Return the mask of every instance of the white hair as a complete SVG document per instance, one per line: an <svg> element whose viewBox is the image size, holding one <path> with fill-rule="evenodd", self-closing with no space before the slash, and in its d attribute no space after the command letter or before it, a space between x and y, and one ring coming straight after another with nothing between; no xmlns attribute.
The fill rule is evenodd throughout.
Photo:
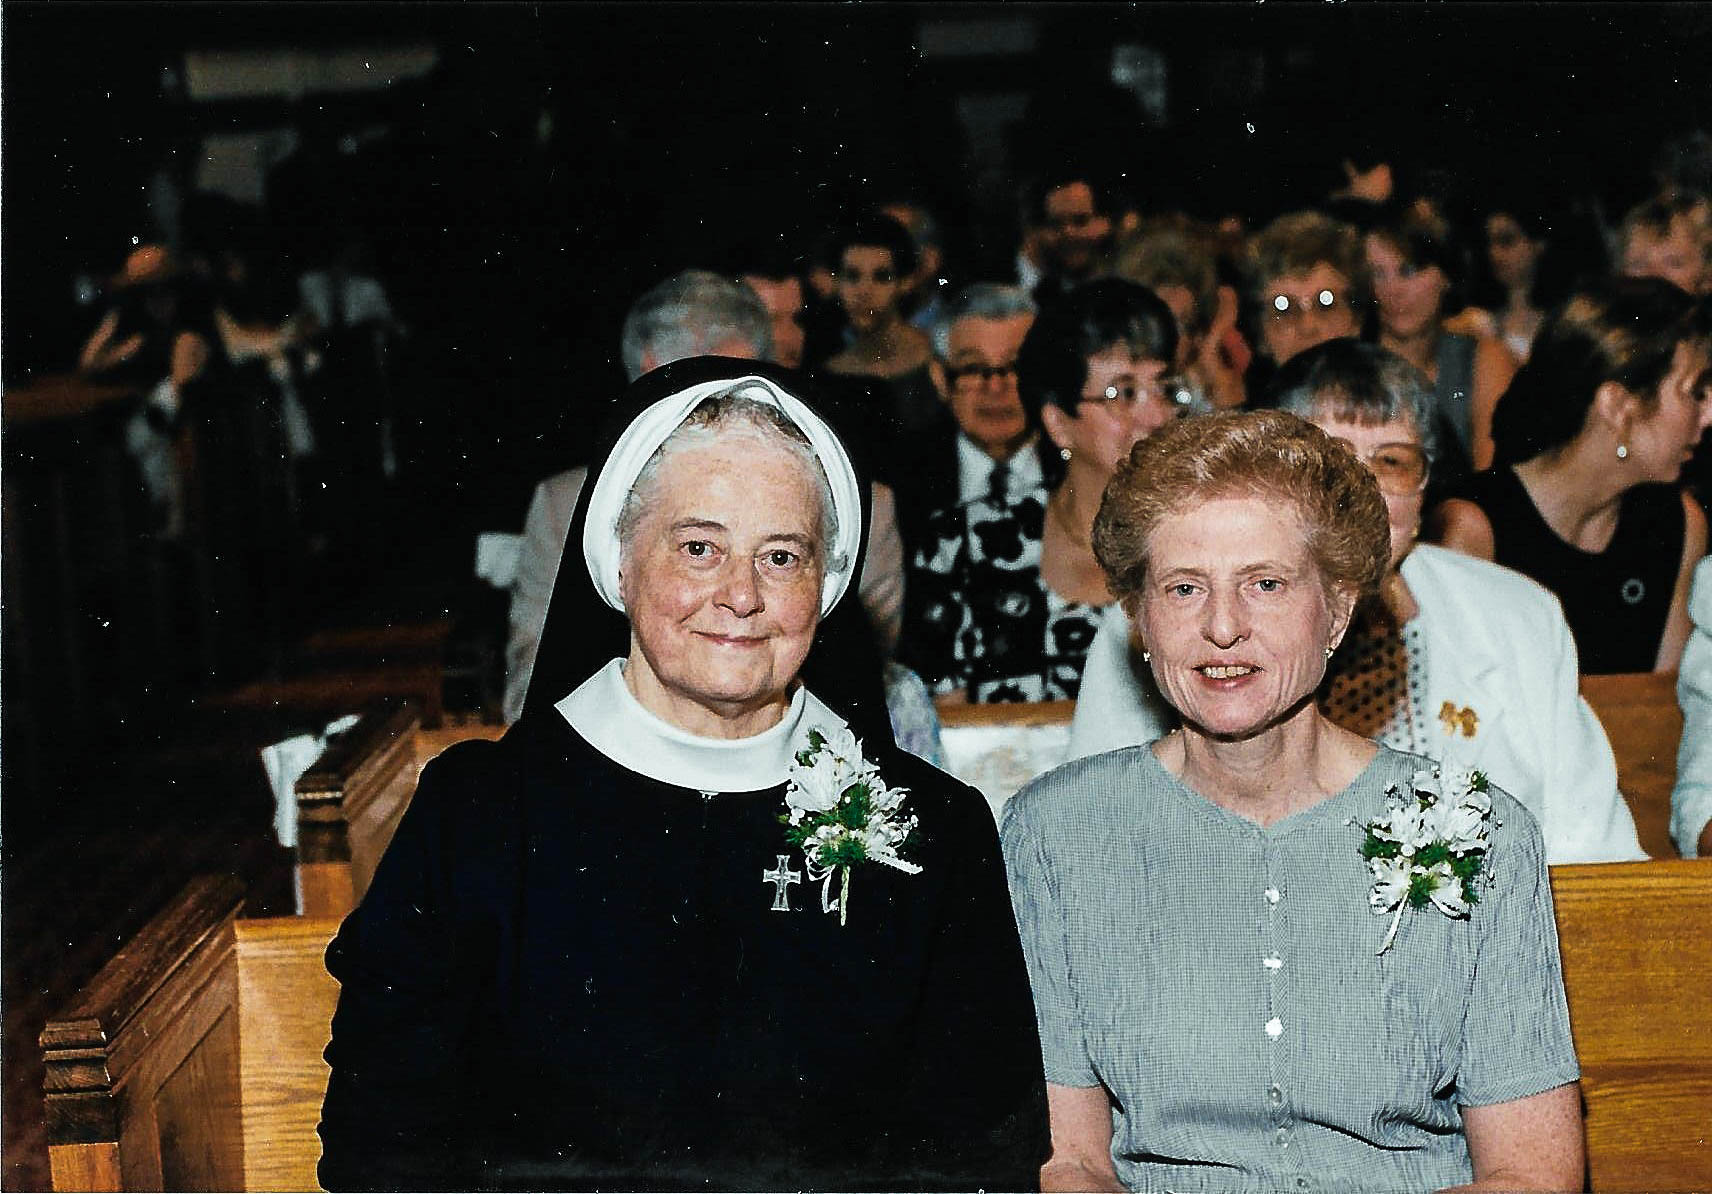
<svg viewBox="0 0 1712 1194"><path fill-rule="evenodd" d="M664 280L638 298L627 313L622 332L621 350L626 374L632 382L644 373L643 361L650 358L653 368L688 357L706 354L731 341L741 342L752 351L754 359L769 359L772 352L772 319L758 296L747 286L706 270L686 270Z"/></svg>
<svg viewBox="0 0 1712 1194"><path fill-rule="evenodd" d="M634 536L646 512L656 506L655 495L665 460L679 452L734 437L748 438L785 451L797 459L811 477L820 502L818 562L823 574L844 569L846 560L833 558L840 528L831 489L823 466L803 432L776 406L740 395L725 394L704 399L660 445L645 464L627 494L616 524L621 559L628 557Z"/></svg>
<svg viewBox="0 0 1712 1194"><path fill-rule="evenodd" d="M951 331L957 322L970 318L1001 320L1036 313L1036 306L1028 292L1018 286L993 283L975 283L961 290L948 305L934 326L932 336L935 351L941 360L949 359Z"/></svg>

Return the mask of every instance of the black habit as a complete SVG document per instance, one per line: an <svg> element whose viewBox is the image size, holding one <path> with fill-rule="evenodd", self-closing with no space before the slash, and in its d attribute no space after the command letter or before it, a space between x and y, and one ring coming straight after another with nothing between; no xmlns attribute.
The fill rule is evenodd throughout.
<svg viewBox="0 0 1712 1194"><path fill-rule="evenodd" d="M343 986L326 1057L333 1071L323 1112L320 1179L325 1188L826 1189L1033 1189L1049 1149L1043 1073L1033 1008L992 817L982 796L851 719L885 782L910 789L906 810L920 819L907 851L919 875L866 864L852 869L848 924L822 910L822 893L785 837L783 784L758 792L704 792L639 775L599 752L545 699L537 699L502 741L461 743L430 764L362 903L328 949L328 968ZM560 576L587 576L578 549L587 487ZM770 870L797 876L798 882L764 880ZM773 909L781 888L791 910Z"/></svg>

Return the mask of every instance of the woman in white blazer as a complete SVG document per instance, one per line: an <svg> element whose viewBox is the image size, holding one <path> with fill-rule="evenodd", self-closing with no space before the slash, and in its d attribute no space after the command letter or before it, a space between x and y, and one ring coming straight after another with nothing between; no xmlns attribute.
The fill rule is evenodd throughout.
<svg viewBox="0 0 1712 1194"><path fill-rule="evenodd" d="M1332 719L1397 748L1485 772L1539 819L1550 863L1644 859L1629 810L1617 789L1614 757L1602 727L1578 692L1577 652L1556 599L1540 585L1509 569L1416 541L1432 447L1429 395L1419 374L1393 353L1348 339L1332 341L1297 356L1281 371L1273 391L1278 405L1349 441L1379 479L1391 520L1393 572L1364 625L1349 634L1318 697ZM1070 758L1153 740L1172 727L1174 716L1131 651L1128 617L1116 606L1107 615L1089 652L1071 734Z"/></svg>
<svg viewBox="0 0 1712 1194"><path fill-rule="evenodd" d="M1694 629L1681 660L1677 685L1678 699L1685 721L1677 759L1677 778L1672 797L1671 833L1684 857L1712 857L1712 556L1707 556L1695 568L1689 607Z"/></svg>

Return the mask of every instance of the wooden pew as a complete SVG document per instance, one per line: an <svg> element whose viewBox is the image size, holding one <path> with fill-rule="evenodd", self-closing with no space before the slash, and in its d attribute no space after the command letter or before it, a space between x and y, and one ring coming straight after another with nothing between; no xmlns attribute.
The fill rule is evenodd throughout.
<svg viewBox="0 0 1712 1194"><path fill-rule="evenodd" d="M1672 859L1638 863L1560 866L1551 871L1572 1027L1582 1068L1590 1176L1593 1191L1676 1191L1712 1189L1712 982L1712 861Z"/></svg>
<svg viewBox="0 0 1712 1194"><path fill-rule="evenodd" d="M231 877L200 877L126 945L43 1031L46 1125L53 1186L58 1190L314 1190L319 1147L314 1131L329 1072L322 1057L338 992L321 959L338 922L330 918L239 919L243 886Z"/></svg>
<svg viewBox="0 0 1712 1194"><path fill-rule="evenodd" d="M313 1189L319 1146L314 1130L329 1073L322 1059L337 991L321 960L337 922L330 918L238 919L242 890L234 879L201 878L142 930L43 1030L47 1124L54 1189ZM1712 1018L1712 935L1706 934L1705 909L1712 904L1712 861L1678 861L1555 867L1552 873L1573 1029L1582 1063L1591 1179L1594 1191L1707 1189L1712 1180L1712 1046L1704 1027Z"/></svg>
<svg viewBox="0 0 1712 1194"><path fill-rule="evenodd" d="M1675 858L1679 855L1669 833L1671 791L1674 785L1676 756L1683 720L1675 695L1675 672L1583 676L1579 687L1605 729L1615 755L1620 786L1635 819L1642 848L1655 858ZM947 701L938 705L948 770L982 790L996 810L1026 781L1061 762L1075 703L1062 701L1021 704L971 705Z"/></svg>
<svg viewBox="0 0 1712 1194"><path fill-rule="evenodd" d="M1074 706L1073 700L1030 703L972 704L947 702L938 705L946 770L982 791L997 817L1008 800L1021 786L1064 760Z"/></svg>
<svg viewBox="0 0 1712 1194"><path fill-rule="evenodd" d="M1676 673L1615 674L1583 676L1580 690L1604 726L1616 757L1619 785L1630 806L1643 850L1657 859L1677 858L1679 853L1669 834L1671 792L1675 782L1676 756L1684 722L1675 695Z"/></svg>
<svg viewBox="0 0 1712 1194"><path fill-rule="evenodd" d="M474 737L497 738L506 727L465 721L447 721L432 729L423 729L423 719L415 703L393 700L367 710L352 729L339 736L299 779L295 788L298 822L298 881L303 915L341 917L357 905L410 799L423 766L438 753L456 741Z"/></svg>

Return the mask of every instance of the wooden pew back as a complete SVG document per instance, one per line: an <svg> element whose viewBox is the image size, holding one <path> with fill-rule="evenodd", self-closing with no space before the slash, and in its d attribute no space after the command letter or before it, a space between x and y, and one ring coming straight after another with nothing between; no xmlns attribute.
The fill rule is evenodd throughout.
<svg viewBox="0 0 1712 1194"><path fill-rule="evenodd" d="M43 1031L46 1120L52 1178L55 1190L314 1190L319 1148L314 1132L329 1073L322 1058L338 989L321 960L338 922L327 918L238 919L243 887L234 878L196 879L136 936Z"/></svg>
<svg viewBox="0 0 1712 1194"><path fill-rule="evenodd" d="M946 770L984 793L997 818L1007 800L1024 785L1064 761L1075 702L1065 700L1035 703L943 704L938 710L942 726L941 736Z"/></svg>
<svg viewBox="0 0 1712 1194"><path fill-rule="evenodd" d="M1712 861L1678 860L1553 867L1552 881L1572 1026L1582 1068L1590 1174L1594 1191L1712 1189L1712 1018Z"/></svg>
<svg viewBox="0 0 1712 1194"><path fill-rule="evenodd" d="M364 711L355 727L330 743L327 750L298 780L295 790L298 820L298 878L302 912L308 916L342 917L358 903L414 792L423 765L453 742L473 737L498 737L506 727L459 721L424 730L422 717L414 703L394 700Z"/></svg>
<svg viewBox="0 0 1712 1194"><path fill-rule="evenodd" d="M1669 832L1671 792L1675 782L1676 758L1684 721L1675 695L1675 672L1598 675L1583 676L1579 688L1605 729L1616 759L1619 785L1633 813L1642 849L1657 859L1677 858L1679 854Z"/></svg>

